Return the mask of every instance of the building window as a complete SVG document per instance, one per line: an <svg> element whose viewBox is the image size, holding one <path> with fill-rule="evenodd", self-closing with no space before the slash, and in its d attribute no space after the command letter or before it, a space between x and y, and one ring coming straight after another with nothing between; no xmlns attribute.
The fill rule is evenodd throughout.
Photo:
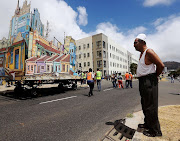
<svg viewBox="0 0 180 141"><path fill-rule="evenodd" d="M86 62L84 62L84 67L86 67Z"/></svg>
<svg viewBox="0 0 180 141"><path fill-rule="evenodd" d="M84 58L86 58L86 53L84 53Z"/></svg>
<svg viewBox="0 0 180 141"><path fill-rule="evenodd" d="M97 67L101 67L102 65L102 60L98 61L97 62Z"/></svg>
<svg viewBox="0 0 180 141"><path fill-rule="evenodd" d="M101 51L97 51L97 57L101 57L102 56Z"/></svg>
<svg viewBox="0 0 180 141"><path fill-rule="evenodd" d="M111 50L111 46L110 44L110 48Z"/></svg>
<svg viewBox="0 0 180 141"><path fill-rule="evenodd" d="M103 40L103 48L105 48L105 42Z"/></svg>
<svg viewBox="0 0 180 141"><path fill-rule="evenodd" d="M106 51L103 51L103 58L106 58Z"/></svg>
<svg viewBox="0 0 180 141"><path fill-rule="evenodd" d="M67 73L69 70L69 68L67 64Z"/></svg>
<svg viewBox="0 0 180 141"><path fill-rule="evenodd" d="M62 71L65 72L65 65L63 63L62 67Z"/></svg>
<svg viewBox="0 0 180 141"><path fill-rule="evenodd" d="M84 43L83 46L84 50L86 47L86 45Z"/></svg>
<svg viewBox="0 0 180 141"><path fill-rule="evenodd" d="M110 59L111 57L111 52L110 54Z"/></svg>
<svg viewBox="0 0 180 141"><path fill-rule="evenodd" d="M49 73L49 65L47 65L47 70Z"/></svg>
<svg viewBox="0 0 180 141"><path fill-rule="evenodd" d="M11 52L11 65L13 62L13 52Z"/></svg>
<svg viewBox="0 0 180 141"><path fill-rule="evenodd" d="M112 62L110 62L110 66L112 67Z"/></svg>
<svg viewBox="0 0 180 141"><path fill-rule="evenodd" d="M79 63L79 67L81 67L81 63Z"/></svg>
<svg viewBox="0 0 180 141"><path fill-rule="evenodd" d="M104 67L106 67L106 61L104 61Z"/></svg>
<svg viewBox="0 0 180 141"><path fill-rule="evenodd" d="M90 57L90 53L87 53L87 57Z"/></svg>
<svg viewBox="0 0 180 141"><path fill-rule="evenodd" d="M44 70L44 66L41 66L41 70ZM32 68L31 67L31 69L32 69Z"/></svg>
<svg viewBox="0 0 180 141"><path fill-rule="evenodd" d="M79 50L81 50L81 46L79 46Z"/></svg>
<svg viewBox="0 0 180 141"><path fill-rule="evenodd" d="M90 62L88 62L88 66L90 66Z"/></svg>
<svg viewBox="0 0 180 141"><path fill-rule="evenodd" d="M79 59L81 59L81 54L79 54Z"/></svg>
<svg viewBox="0 0 180 141"><path fill-rule="evenodd" d="M30 71L30 65L28 65L28 71Z"/></svg>
<svg viewBox="0 0 180 141"><path fill-rule="evenodd" d="M101 41L98 41L96 42L97 48L101 48Z"/></svg>
<svg viewBox="0 0 180 141"><path fill-rule="evenodd" d="M89 44L87 44L87 48L89 48Z"/></svg>

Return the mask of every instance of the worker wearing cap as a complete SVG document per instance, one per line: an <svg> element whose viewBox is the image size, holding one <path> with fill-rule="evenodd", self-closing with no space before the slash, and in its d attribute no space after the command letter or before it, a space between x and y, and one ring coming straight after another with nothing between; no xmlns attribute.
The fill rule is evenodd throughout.
<svg viewBox="0 0 180 141"><path fill-rule="evenodd" d="M141 53L140 56L137 68L137 76L139 80L139 90L140 92L142 109L144 114L144 124L139 124L138 127L140 128L144 128L147 129L143 131L143 134L149 137L162 136L162 133L160 128L160 124L158 118L158 77L162 72L164 68L164 65L156 53L151 49L146 46L146 35L144 34L140 34L135 38L134 45L135 49Z"/></svg>
<svg viewBox="0 0 180 141"><path fill-rule="evenodd" d="M132 89L132 82L133 76L131 72L129 72L129 84Z"/></svg>
<svg viewBox="0 0 180 141"><path fill-rule="evenodd" d="M130 73L126 72L125 77L125 84L126 88L129 88L129 74Z"/></svg>

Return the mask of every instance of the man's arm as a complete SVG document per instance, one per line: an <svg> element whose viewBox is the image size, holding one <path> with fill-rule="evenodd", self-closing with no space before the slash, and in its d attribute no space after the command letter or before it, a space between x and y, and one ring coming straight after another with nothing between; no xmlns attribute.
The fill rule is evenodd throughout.
<svg viewBox="0 0 180 141"><path fill-rule="evenodd" d="M162 72L164 68L164 64L163 63L156 53L151 49L148 49L146 54L147 56L146 64L147 62L147 64L151 63L149 64L153 63L156 64L157 69L156 67L156 73L158 77Z"/></svg>

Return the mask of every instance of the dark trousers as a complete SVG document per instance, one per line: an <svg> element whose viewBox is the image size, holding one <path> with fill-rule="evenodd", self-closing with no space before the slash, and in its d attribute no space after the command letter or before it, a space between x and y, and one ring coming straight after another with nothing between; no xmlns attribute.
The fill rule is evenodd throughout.
<svg viewBox="0 0 180 141"><path fill-rule="evenodd" d="M129 80L126 80L125 83L126 88L129 88Z"/></svg>
<svg viewBox="0 0 180 141"><path fill-rule="evenodd" d="M95 82L88 82L88 83L90 90L88 96L89 96L93 95L94 83Z"/></svg>
<svg viewBox="0 0 180 141"><path fill-rule="evenodd" d="M150 74L139 78L139 88L141 99L142 111L143 109L144 117L145 117L144 120L145 125L152 131L159 132L161 132L160 126L158 118L158 79L156 75L157 74Z"/></svg>
<svg viewBox="0 0 180 141"><path fill-rule="evenodd" d="M129 80L129 84L132 89L132 80Z"/></svg>

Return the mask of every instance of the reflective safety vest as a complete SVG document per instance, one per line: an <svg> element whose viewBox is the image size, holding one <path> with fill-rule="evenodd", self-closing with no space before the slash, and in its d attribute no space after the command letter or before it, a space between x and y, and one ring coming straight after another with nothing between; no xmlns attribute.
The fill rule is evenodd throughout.
<svg viewBox="0 0 180 141"><path fill-rule="evenodd" d="M83 74L83 79L86 79L86 73Z"/></svg>
<svg viewBox="0 0 180 141"><path fill-rule="evenodd" d="M101 73L102 72L98 71L96 73L96 78L97 80L101 80Z"/></svg>
<svg viewBox="0 0 180 141"><path fill-rule="evenodd" d="M129 80L129 73L126 73L125 75L125 79L128 80Z"/></svg>
<svg viewBox="0 0 180 141"><path fill-rule="evenodd" d="M93 80L92 75L92 73L90 71L87 75L87 80Z"/></svg>

